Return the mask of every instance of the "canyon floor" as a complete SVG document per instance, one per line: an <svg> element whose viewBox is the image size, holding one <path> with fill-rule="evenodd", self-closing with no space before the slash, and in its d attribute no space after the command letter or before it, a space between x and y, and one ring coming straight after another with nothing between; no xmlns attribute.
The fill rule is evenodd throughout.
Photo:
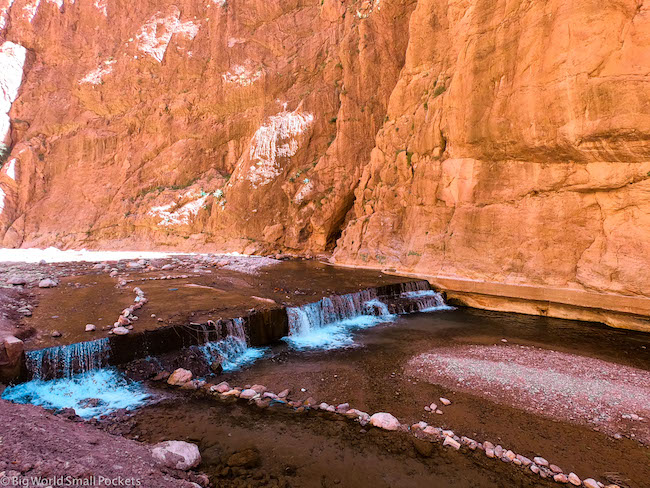
<svg viewBox="0 0 650 488"><path fill-rule="evenodd" d="M393 317L372 327L330 332L326 340L299 343L284 340L265 348L255 362L205 378L209 382L243 386L260 384L275 392L289 388L291 400L344 403L368 413L389 412L407 425L422 421L483 442L488 440L527 457L542 456L568 472L629 488L644 488L650 478L650 335L581 322L461 308ZM406 432L389 432L307 410L259 408L244 401L221 401L200 390L177 389L145 378L141 387L150 395L145 406L85 421L65 410L56 416L37 407L0 402L2 423L13 427L0 435L6 447L0 455L0 472L14 470L26 476L44 470L51 474L89 473L115 474L116 465L143 478L144 486L165 486L165 477L208 485L205 473L213 486L552 486L528 470L487 457L483 451L454 450L434 443L425 448ZM300 306L328 296L404 280L372 271L342 269L315 262L210 255L200 256L181 255L152 259L137 259L99 264L85 262L1 264L4 331L24 338L28 350L108 336L108 327L133 300L133 287L141 287L148 300L133 324L133 332L195 321L214 320L285 305ZM194 474L166 471L150 463L147 445L165 440L183 440L198 444L203 461ZM48 277L60 282L53 288L38 288L38 283ZM95 332L84 332L87 323L97 324ZM18 275L25 285L8 286ZM114 459L107 454L115 450L122 454ZM58 436L71 442L57 445ZM433 413L424 409L436 403ZM444 406L440 398L452 401Z"/></svg>

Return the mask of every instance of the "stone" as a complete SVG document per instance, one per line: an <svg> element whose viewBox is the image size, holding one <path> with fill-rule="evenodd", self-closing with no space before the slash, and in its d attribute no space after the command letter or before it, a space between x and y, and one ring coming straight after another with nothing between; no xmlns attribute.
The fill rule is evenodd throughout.
<svg viewBox="0 0 650 488"><path fill-rule="evenodd" d="M186 383L192 380L193 375L191 371L182 368L178 368L171 374L167 380L167 384L174 386L181 386Z"/></svg>
<svg viewBox="0 0 650 488"><path fill-rule="evenodd" d="M152 450L152 457L160 464L171 469L188 470L198 466L201 461L200 453L198 447L194 444L181 441L165 441L155 445Z"/></svg>
<svg viewBox="0 0 650 488"><path fill-rule="evenodd" d="M495 457L495 453L493 448L485 448L485 453L488 458L493 458Z"/></svg>
<svg viewBox="0 0 650 488"><path fill-rule="evenodd" d="M170 373L167 371L162 371L158 373L152 378L152 381L163 381L167 380L170 376Z"/></svg>
<svg viewBox="0 0 650 488"><path fill-rule="evenodd" d="M93 324L87 324L85 327L85 332L91 332L96 330L96 326Z"/></svg>
<svg viewBox="0 0 650 488"><path fill-rule="evenodd" d="M591 478L587 478L582 482L585 488L600 488L598 482L595 480Z"/></svg>
<svg viewBox="0 0 650 488"><path fill-rule="evenodd" d="M532 461L528 458L519 454L517 454L516 459L520 461L524 466L528 466L532 464Z"/></svg>
<svg viewBox="0 0 650 488"><path fill-rule="evenodd" d="M400 424L398 420L392 415L390 413L380 412L381 413L376 413L370 417L369 421L371 425L385 430L394 431L399 429Z"/></svg>
<svg viewBox="0 0 650 488"><path fill-rule="evenodd" d="M427 426L421 430L425 433L425 434L438 437L441 436L441 429L431 426Z"/></svg>
<svg viewBox="0 0 650 488"><path fill-rule="evenodd" d="M232 390L231 389L228 383L224 381L216 385L213 385L210 389L211 391L215 391L219 393L224 393L230 390Z"/></svg>
<svg viewBox="0 0 650 488"><path fill-rule="evenodd" d="M494 452L496 457L501 458L504 452L504 450L501 445L497 445L494 449Z"/></svg>
<svg viewBox="0 0 650 488"><path fill-rule="evenodd" d="M424 409L426 412L431 412L431 408L429 406L425 406Z"/></svg>
<svg viewBox="0 0 650 488"><path fill-rule="evenodd" d="M433 453L433 444L428 441L414 437L413 436L412 441L413 445L417 453L424 457L430 457Z"/></svg>
<svg viewBox="0 0 650 488"><path fill-rule="evenodd" d="M336 411L339 413L343 413L347 412L350 408L350 407L349 403L343 403L336 406Z"/></svg>
<svg viewBox="0 0 650 488"><path fill-rule="evenodd" d="M56 330L51 333L51 337L56 338L63 336L61 335L63 334L59 331Z"/></svg>
<svg viewBox="0 0 650 488"><path fill-rule="evenodd" d="M241 393L241 390L235 388L223 393L222 392L222 396L227 397L239 397Z"/></svg>
<svg viewBox="0 0 650 488"><path fill-rule="evenodd" d="M286 389L277 394L279 398L285 398L289 395L290 391L289 389Z"/></svg>
<svg viewBox="0 0 650 488"><path fill-rule="evenodd" d="M568 478L565 474L561 473L558 473L553 476L554 481L565 484L568 483Z"/></svg>
<svg viewBox="0 0 650 488"><path fill-rule="evenodd" d="M431 403L428 407L430 411L436 411L437 409L437 405L435 403Z"/></svg>
<svg viewBox="0 0 650 488"><path fill-rule="evenodd" d="M3 342L5 351L8 361L10 365L14 365L18 363L24 351L24 342L13 335L5 337Z"/></svg>
<svg viewBox="0 0 650 488"><path fill-rule="evenodd" d="M512 462L513 461L516 459L516 455L513 451L509 450L508 450L503 454L503 458L508 459L508 461Z"/></svg>
<svg viewBox="0 0 650 488"><path fill-rule="evenodd" d="M28 283L28 279L25 276L21 275L12 275L7 279L8 284L16 286L25 285Z"/></svg>
<svg viewBox="0 0 650 488"><path fill-rule="evenodd" d="M439 399L442 404L446 406L451 405L452 402L446 398L441 397L440 399Z"/></svg>
<svg viewBox="0 0 650 488"><path fill-rule="evenodd" d="M547 460L541 457L534 457L533 461L536 465L546 467L548 467L549 463Z"/></svg>
<svg viewBox="0 0 650 488"><path fill-rule="evenodd" d="M560 467L556 466L558 465L550 464L549 468L552 472L557 474L558 473L563 473L563 471Z"/></svg>
<svg viewBox="0 0 650 488"><path fill-rule="evenodd" d="M540 468L535 464L531 464L530 466L530 470L535 474L539 474L540 472Z"/></svg>
<svg viewBox="0 0 650 488"><path fill-rule="evenodd" d="M489 441L484 441L483 444L484 448L488 448L493 449L495 448L495 445Z"/></svg>
<svg viewBox="0 0 650 488"><path fill-rule="evenodd" d="M124 327L118 326L119 327L115 327L112 331L113 334L118 335L126 335L130 333L130 330Z"/></svg>
<svg viewBox="0 0 650 488"><path fill-rule="evenodd" d="M457 450L460 449L461 445L459 442L454 439L450 437L445 437L444 441L443 442L443 446L448 446L453 448Z"/></svg>
<svg viewBox="0 0 650 488"><path fill-rule="evenodd" d="M231 467L253 468L260 464L261 458L259 452L253 448L249 448L235 453L228 457L227 461L227 465Z"/></svg>
<svg viewBox="0 0 650 488"><path fill-rule="evenodd" d="M581 480L575 473L571 472L568 476L568 480L571 484L575 486L579 486L582 484Z"/></svg>
<svg viewBox="0 0 650 488"><path fill-rule="evenodd" d="M241 391L240 398L245 399L251 399L257 396L258 392L250 388L249 389L245 389Z"/></svg>
<svg viewBox="0 0 650 488"><path fill-rule="evenodd" d="M256 385L251 386L251 389L256 391L256 392L260 394L261 394L268 390L267 389L264 385L260 385L256 384Z"/></svg>
<svg viewBox="0 0 650 488"><path fill-rule="evenodd" d="M45 278L47 279L40 280L38 284L39 288L50 288L58 286L59 282L57 280L50 278Z"/></svg>

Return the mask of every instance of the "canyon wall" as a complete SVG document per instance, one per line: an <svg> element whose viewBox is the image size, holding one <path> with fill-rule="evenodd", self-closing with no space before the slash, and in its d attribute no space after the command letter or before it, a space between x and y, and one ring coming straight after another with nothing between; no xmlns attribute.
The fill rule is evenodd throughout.
<svg viewBox="0 0 650 488"><path fill-rule="evenodd" d="M470 0L148 0L0 0L0 156L5 161L0 179L0 234L3 246L99 247L330 253L336 263L391 269L428 276L449 288L471 293L478 305L476 283L507 286L555 291L563 303L571 293L588 294L595 307L639 314L650 312L650 101L650 3L643 0L594 1Z"/></svg>

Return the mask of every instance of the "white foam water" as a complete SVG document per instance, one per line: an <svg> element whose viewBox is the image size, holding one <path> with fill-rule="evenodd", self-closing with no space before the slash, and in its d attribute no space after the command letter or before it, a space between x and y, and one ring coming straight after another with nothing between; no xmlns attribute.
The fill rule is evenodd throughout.
<svg viewBox="0 0 650 488"><path fill-rule="evenodd" d="M117 370L110 368L105 368L91 371L67 378L63 378L47 381L38 379L5 388L1 398L17 403L38 405L50 409L56 409L73 408L80 417L87 419L101 416L119 409L134 409L144 404L151 397L140 383L128 380Z"/></svg>
<svg viewBox="0 0 650 488"><path fill-rule="evenodd" d="M244 366L251 364L264 355L269 348L254 348L250 347L244 324L244 320L240 318L227 321L225 326L225 338L221 340L208 342L199 347L200 350L209 364L221 358L221 364L224 371L232 371L237 370Z"/></svg>
<svg viewBox="0 0 650 488"><path fill-rule="evenodd" d="M71 378L74 374L83 373L106 366L110 352L110 343L108 338L97 339L99 340L81 342L68 345L58 346L26 352L26 360L27 368L34 379L45 379L51 377L62 377Z"/></svg>
<svg viewBox="0 0 650 488"><path fill-rule="evenodd" d="M282 339L296 350L322 349L328 350L355 346L353 335L354 330L366 328L393 321L397 315L390 314L386 305L378 299L373 291L368 290L340 296L327 297L317 302L297 307L286 308L289 320L289 335Z"/></svg>
<svg viewBox="0 0 650 488"><path fill-rule="evenodd" d="M401 294L402 297L415 300L417 303L419 311L424 313L429 312L447 310L454 310L455 308L446 304L442 295L442 294L434 290L419 290L415 291L408 291Z"/></svg>

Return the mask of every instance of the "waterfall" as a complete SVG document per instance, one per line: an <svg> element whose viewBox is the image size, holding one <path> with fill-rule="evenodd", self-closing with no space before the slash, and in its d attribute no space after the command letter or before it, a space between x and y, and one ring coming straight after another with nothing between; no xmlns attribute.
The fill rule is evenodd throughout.
<svg viewBox="0 0 650 488"><path fill-rule="evenodd" d="M249 364L263 355L267 348L253 348L249 347L249 341L247 335L243 317L219 322L221 340L215 341L209 341L200 346L199 349L203 355L207 363L210 364L220 359L224 371L230 371L238 369L245 364Z"/></svg>
<svg viewBox="0 0 650 488"><path fill-rule="evenodd" d="M27 352L26 357L27 368L34 379L44 379L64 377L69 378L78 373L82 373L101 368L107 364L110 352L110 343L108 337L98 340L53 347Z"/></svg>
<svg viewBox="0 0 650 488"><path fill-rule="evenodd" d="M367 290L339 296L326 297L319 301L297 307L288 307L287 312L289 323L289 335L283 339L296 349L302 350L311 349L332 349L355 346L352 334L354 330L392 321L396 318L396 314L403 314L417 312L427 312L454 309L445 304L443 295L431 289L427 281L415 281L401 284L397 290L387 290L388 296L378 296L377 290Z"/></svg>
<svg viewBox="0 0 650 488"><path fill-rule="evenodd" d="M283 339L296 349L312 349L316 348L331 349L353 346L352 331L356 329L370 327L380 323L392 321L395 317L389 313L388 306L377 298L376 290L365 290L358 292L338 296L326 297L316 302L297 307L288 307L287 312L289 324L289 336Z"/></svg>
<svg viewBox="0 0 650 488"><path fill-rule="evenodd" d="M442 310L453 310L453 307L448 306L445 302L442 294L430 289L428 290L419 290L402 292L401 297L407 299L412 304L411 311L428 312Z"/></svg>

